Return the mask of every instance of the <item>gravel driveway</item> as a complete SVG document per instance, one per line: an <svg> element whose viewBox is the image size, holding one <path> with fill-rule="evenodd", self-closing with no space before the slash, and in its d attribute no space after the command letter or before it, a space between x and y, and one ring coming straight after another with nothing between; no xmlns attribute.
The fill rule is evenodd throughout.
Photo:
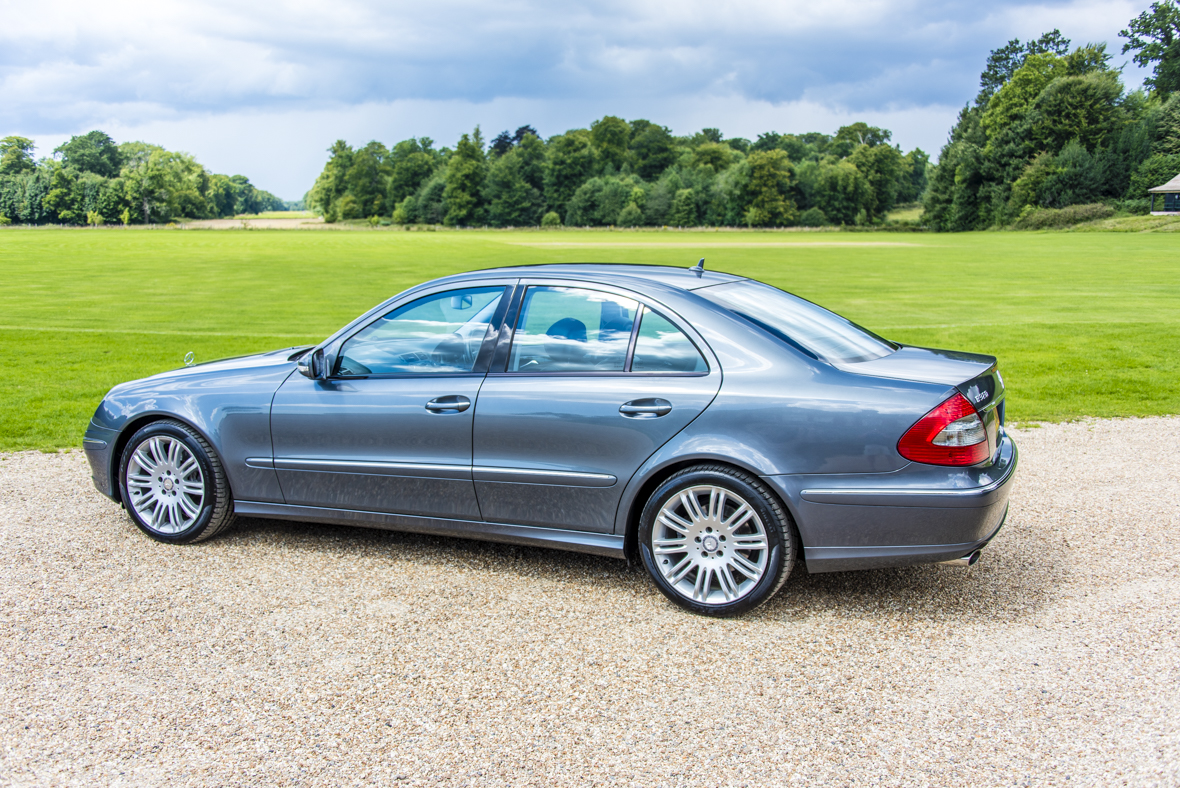
<svg viewBox="0 0 1180 788"><path fill-rule="evenodd" d="M1051 425L1016 432L1023 455L1007 527L971 570L937 566L808 577L800 568L771 603L738 621L694 617L665 602L642 572L613 560L542 550L357 529L249 520L208 544L175 548L150 541L92 488L81 453L0 455L0 784L515 785L1180 785L1180 417Z"/></svg>

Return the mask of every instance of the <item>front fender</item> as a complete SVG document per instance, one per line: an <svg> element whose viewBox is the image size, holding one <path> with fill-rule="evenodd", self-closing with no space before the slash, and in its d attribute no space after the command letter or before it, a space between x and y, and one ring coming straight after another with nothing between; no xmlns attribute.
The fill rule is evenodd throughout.
<svg viewBox="0 0 1180 788"><path fill-rule="evenodd" d="M170 418L184 422L204 437L218 453L235 497L267 502L284 502L274 469L246 467L247 457L271 457L270 410L274 392L294 370L294 365L283 358L268 364L259 364L249 369L223 369L181 376L150 378L115 387L100 404L91 422L84 445L93 467L96 486L105 494L117 500L118 463L124 446L134 432L151 421Z"/></svg>

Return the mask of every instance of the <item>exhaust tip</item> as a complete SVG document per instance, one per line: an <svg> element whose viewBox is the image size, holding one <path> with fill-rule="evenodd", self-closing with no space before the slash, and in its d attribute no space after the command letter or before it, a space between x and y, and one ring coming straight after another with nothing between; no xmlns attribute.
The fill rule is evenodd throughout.
<svg viewBox="0 0 1180 788"><path fill-rule="evenodd" d="M941 562L940 563L944 565L961 567L966 568L970 567L976 564L980 558L982 553L982 549L978 549L963 557Z"/></svg>

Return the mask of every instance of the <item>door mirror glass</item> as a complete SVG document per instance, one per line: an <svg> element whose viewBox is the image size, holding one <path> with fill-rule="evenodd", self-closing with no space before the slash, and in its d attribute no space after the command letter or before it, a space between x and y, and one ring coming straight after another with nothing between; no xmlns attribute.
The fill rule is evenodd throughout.
<svg viewBox="0 0 1180 788"><path fill-rule="evenodd" d="M708 372L708 366L698 350L688 337L667 319L657 313L645 308L642 316L631 367L631 372L650 372L678 373Z"/></svg>
<svg viewBox="0 0 1180 788"><path fill-rule="evenodd" d="M514 334L508 371L524 373L573 372L623 372L629 343L638 305L636 301L609 293L577 288L533 286L526 291Z"/></svg>
<svg viewBox="0 0 1180 788"><path fill-rule="evenodd" d="M493 315L506 289L501 286L454 290L428 295L398 307L374 321L348 339L341 348L335 374L344 377L384 374L449 374L472 372Z"/></svg>

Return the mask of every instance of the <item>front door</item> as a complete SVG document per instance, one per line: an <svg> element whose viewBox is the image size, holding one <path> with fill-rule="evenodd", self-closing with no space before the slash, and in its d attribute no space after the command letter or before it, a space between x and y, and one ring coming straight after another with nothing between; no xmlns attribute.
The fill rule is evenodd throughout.
<svg viewBox="0 0 1180 788"><path fill-rule="evenodd" d="M721 375L715 364L712 370L691 339L668 318L621 294L584 288L536 285L525 290L504 372L491 372L480 391L475 416L473 472L480 508L487 521L608 533L612 531L622 489L643 462L700 414L718 392Z"/></svg>
<svg viewBox="0 0 1180 788"><path fill-rule="evenodd" d="M474 520L480 519L471 473L473 414L489 353L483 342L507 288L498 286L457 289L428 295L397 307L357 331L341 344L328 379L316 381L295 373L277 390L272 409L274 462L287 504Z"/></svg>

